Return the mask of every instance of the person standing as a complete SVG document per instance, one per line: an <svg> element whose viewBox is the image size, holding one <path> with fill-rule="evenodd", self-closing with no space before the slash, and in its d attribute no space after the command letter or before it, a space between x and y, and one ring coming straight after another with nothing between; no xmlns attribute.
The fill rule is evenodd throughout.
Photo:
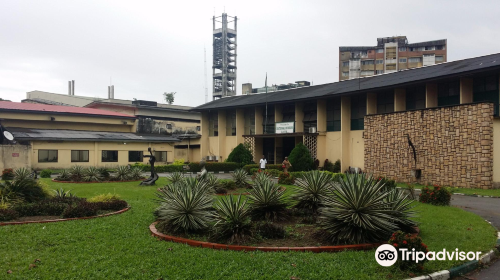
<svg viewBox="0 0 500 280"><path fill-rule="evenodd" d="M282 164L283 172L288 173L288 168L289 168L293 165L289 162L288 157L285 157L285 158Z"/></svg>
<svg viewBox="0 0 500 280"><path fill-rule="evenodd" d="M262 159L260 159L260 168L261 170L265 170L267 162L266 157L263 155Z"/></svg>

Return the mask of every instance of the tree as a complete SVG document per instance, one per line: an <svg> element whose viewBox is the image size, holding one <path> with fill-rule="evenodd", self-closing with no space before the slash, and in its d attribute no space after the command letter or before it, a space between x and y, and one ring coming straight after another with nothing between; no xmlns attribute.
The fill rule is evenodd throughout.
<svg viewBox="0 0 500 280"><path fill-rule="evenodd" d="M308 171L312 169L313 169L314 162L308 149L304 144L300 143L298 143L291 152L288 158L292 166L293 171Z"/></svg>
<svg viewBox="0 0 500 280"><path fill-rule="evenodd" d="M172 103L173 105L174 99L176 92L170 92L168 93L166 92L162 95L164 95L164 98L167 103L171 105Z"/></svg>
<svg viewBox="0 0 500 280"><path fill-rule="evenodd" d="M243 144L239 144L231 152L226 160L226 162L235 162L244 165L253 163L253 158L252 153L248 147Z"/></svg>

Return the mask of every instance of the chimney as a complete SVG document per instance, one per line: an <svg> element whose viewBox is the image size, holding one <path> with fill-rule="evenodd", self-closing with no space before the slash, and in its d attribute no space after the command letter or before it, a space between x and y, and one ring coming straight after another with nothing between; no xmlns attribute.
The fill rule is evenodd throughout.
<svg viewBox="0 0 500 280"><path fill-rule="evenodd" d="M75 88L75 82L73 79L71 82L71 95L75 96L73 95L75 95L75 90L74 92Z"/></svg>
<svg viewBox="0 0 500 280"><path fill-rule="evenodd" d="M72 95L71 86L71 81L68 81L68 95Z"/></svg>
<svg viewBox="0 0 500 280"><path fill-rule="evenodd" d="M111 99L114 99L114 85L112 85L111 88Z"/></svg>
<svg viewBox="0 0 500 280"><path fill-rule="evenodd" d="M112 99L111 96L111 86L108 86L108 99Z"/></svg>

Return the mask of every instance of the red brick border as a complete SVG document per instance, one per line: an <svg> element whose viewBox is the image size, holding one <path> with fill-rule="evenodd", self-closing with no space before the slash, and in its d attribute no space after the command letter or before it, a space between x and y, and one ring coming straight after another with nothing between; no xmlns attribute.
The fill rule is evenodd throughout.
<svg viewBox="0 0 500 280"><path fill-rule="evenodd" d="M15 225L31 224L38 223L48 223L59 222L76 220L80 220L98 218L103 217L120 214L125 212L129 210L130 206L128 207L118 211L101 215L88 217L73 218L61 219L49 220L35 221L15 222L0 222L0 226Z"/></svg>
<svg viewBox="0 0 500 280"><path fill-rule="evenodd" d="M133 182L145 180L143 179L134 180L118 181L99 181L81 182L65 181L61 181L57 180L55 178L51 181L58 183L68 183L81 184L98 183L112 183L129 182Z"/></svg>
<svg viewBox="0 0 500 280"><path fill-rule="evenodd" d="M347 250L367 250L376 248L383 243L360 244L350 245L324 246L312 247L262 247L246 246L230 245L206 242L182 238L163 234L156 229L156 224L159 222L154 222L149 227L152 235L160 239L177 243L186 244L193 247L199 247L224 250L243 251L257 251L270 252L307 251L316 253L325 252L335 252Z"/></svg>

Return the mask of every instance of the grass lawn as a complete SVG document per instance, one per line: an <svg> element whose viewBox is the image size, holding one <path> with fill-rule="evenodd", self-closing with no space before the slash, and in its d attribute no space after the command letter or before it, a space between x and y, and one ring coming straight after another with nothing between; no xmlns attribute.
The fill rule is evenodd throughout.
<svg viewBox="0 0 500 280"><path fill-rule="evenodd" d="M485 189L465 188L451 187L450 190L454 193L460 193L472 195L478 195L487 196L500 197L500 189ZM414 184L415 189L422 189L426 185ZM405 183L398 183L397 186L399 187L406 188L409 186Z"/></svg>
<svg viewBox="0 0 500 280"><path fill-rule="evenodd" d="M41 179L53 188L71 189L78 196L89 197L108 192L117 193L131 205L132 209L124 214L102 218L58 223L0 227L0 279L222 279L289 279L294 276L303 279L400 279L408 277L408 273L399 271L396 267L386 268L377 265L374 256L374 251L349 251L338 253L302 253L298 252L278 253L221 251L199 248L157 240L150 236L148 227L154 220L152 212L156 206L153 200L155 191L158 186L148 187L139 187L138 182L118 183L74 184L53 183L48 179ZM496 242L496 231L478 216L453 207L439 207L421 204L417 206L420 213L421 235L430 250L446 250L483 251L490 250ZM426 272L435 271L448 268L459 262L435 261L426 264ZM40 259L34 268L28 268L36 259ZM162 185L167 182L161 177L157 185ZM293 187L287 187L287 192L293 191ZM6 274L9 269L12 273Z"/></svg>

